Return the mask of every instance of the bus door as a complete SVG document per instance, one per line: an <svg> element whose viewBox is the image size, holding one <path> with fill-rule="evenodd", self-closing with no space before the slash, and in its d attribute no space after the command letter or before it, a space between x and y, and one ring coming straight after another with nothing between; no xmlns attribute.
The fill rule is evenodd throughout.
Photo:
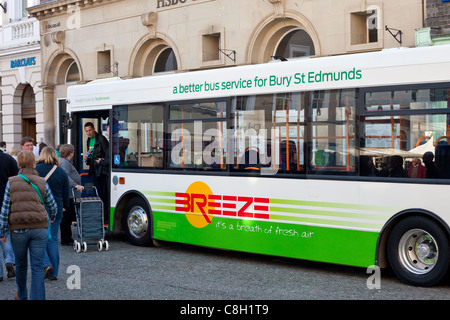
<svg viewBox="0 0 450 320"><path fill-rule="evenodd" d="M105 134L109 119L109 110L101 110L103 111L87 112L82 112L73 114L72 139L75 151L73 160L75 168L77 169L80 174L82 185L89 189L93 184L93 177L89 175L89 167L83 159L83 157L87 152L87 140L88 138L85 132L84 127L86 123L90 122L94 124L95 131L106 136Z"/></svg>

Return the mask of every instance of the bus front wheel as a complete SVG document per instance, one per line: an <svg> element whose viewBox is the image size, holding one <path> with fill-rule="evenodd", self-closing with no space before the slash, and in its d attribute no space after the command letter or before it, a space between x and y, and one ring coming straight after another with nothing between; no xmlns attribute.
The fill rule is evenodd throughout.
<svg viewBox="0 0 450 320"><path fill-rule="evenodd" d="M387 251L389 262L393 271L402 282L416 286L433 286L441 282L446 278L448 271L450 262L449 253L450 249L449 242L446 232L436 223L430 219L420 216L415 216L404 219L395 225L389 237Z"/></svg>
<svg viewBox="0 0 450 320"><path fill-rule="evenodd" d="M146 202L142 198L136 197L128 201L125 207L123 218L123 225L127 236L130 242L135 245L143 246L152 245L151 223L151 219L150 210Z"/></svg>

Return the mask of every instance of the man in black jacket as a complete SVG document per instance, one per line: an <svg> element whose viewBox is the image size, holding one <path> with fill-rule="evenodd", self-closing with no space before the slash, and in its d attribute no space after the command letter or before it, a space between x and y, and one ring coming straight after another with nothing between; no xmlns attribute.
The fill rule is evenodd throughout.
<svg viewBox="0 0 450 320"><path fill-rule="evenodd" d="M19 171L18 165L15 159L11 156L7 154L0 150L0 209L3 202L4 195L8 178L17 175ZM15 277L14 261L14 256L10 240L7 241L7 242L1 245L3 251L4 262L8 273L7 274L8 278ZM3 270L0 270L0 281L4 280L3 279ZM4 268L1 264L2 259L0 255L0 268Z"/></svg>
<svg viewBox="0 0 450 320"><path fill-rule="evenodd" d="M1 150L0 151L0 164L1 162L0 171L0 205L3 201L3 199L6 186L9 177L17 175L19 170L17 163L17 161L11 156L5 153Z"/></svg>
<svg viewBox="0 0 450 320"><path fill-rule="evenodd" d="M89 175L93 176L94 180L94 184L97 189L99 197L102 199L103 203L105 224L109 225L109 218L108 214L109 208L108 203L109 205L108 183L109 185L108 177L97 160L104 159L109 151L109 143L105 137L97 132L96 133L94 125L92 122L88 122L84 125L84 129L88 137L86 144L88 152L83 158L89 166Z"/></svg>

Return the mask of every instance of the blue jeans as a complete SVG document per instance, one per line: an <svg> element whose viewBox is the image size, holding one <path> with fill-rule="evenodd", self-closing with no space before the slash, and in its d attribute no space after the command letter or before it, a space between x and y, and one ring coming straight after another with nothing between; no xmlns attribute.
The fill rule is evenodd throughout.
<svg viewBox="0 0 450 320"><path fill-rule="evenodd" d="M9 233L7 236L7 241L5 242L1 242L0 240L0 245L2 249L3 253L3 261L5 264L8 263L15 263L14 254L11 243L11 239ZM0 277L3 277L3 267L1 263L2 261L2 257L0 254Z"/></svg>
<svg viewBox="0 0 450 320"><path fill-rule="evenodd" d="M60 259L59 257L58 234L62 218L62 214L58 213L53 223L51 223L50 229L51 239L48 240L47 247L45 254L44 261L44 266L52 265L53 269L52 273L49 275L56 277L58 276L59 263Z"/></svg>
<svg viewBox="0 0 450 320"><path fill-rule="evenodd" d="M41 228L39 229L29 229L23 233L19 233L11 232L11 240L16 262L16 282L18 290L18 296L20 300L28 300L27 283L28 253L29 253L31 272L31 285L30 300L45 300L44 269L43 261L48 238L48 230Z"/></svg>

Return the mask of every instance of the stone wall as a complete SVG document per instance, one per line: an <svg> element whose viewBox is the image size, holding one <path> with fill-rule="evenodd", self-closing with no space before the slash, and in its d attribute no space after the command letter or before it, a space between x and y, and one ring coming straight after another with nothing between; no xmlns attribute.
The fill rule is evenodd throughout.
<svg viewBox="0 0 450 320"><path fill-rule="evenodd" d="M431 34L434 35L450 34L450 1L434 0L426 0L426 14L424 26L431 28Z"/></svg>

